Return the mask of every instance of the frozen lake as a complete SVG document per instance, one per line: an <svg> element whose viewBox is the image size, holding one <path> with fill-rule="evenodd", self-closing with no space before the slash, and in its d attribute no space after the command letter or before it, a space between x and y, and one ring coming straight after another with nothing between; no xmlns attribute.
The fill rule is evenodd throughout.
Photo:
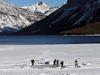
<svg viewBox="0 0 100 75"><path fill-rule="evenodd" d="M0 36L0 71L0 75L100 75L100 44L77 44L80 43L100 43L100 37L98 36L58 36L54 35L56 36ZM61 69L61 66L56 67L52 67L54 58L55 59L59 59L59 61L64 61L64 67L65 68ZM75 60L78 60L78 63L81 68L75 68L74 63ZM31 64L30 60L31 60L34 59L35 61L35 66L31 67ZM48 60L50 64L48 65L46 65L43 63L47 62ZM41 62L42 64L40 64ZM8 45L5 45L6 44Z"/></svg>
<svg viewBox="0 0 100 75"><path fill-rule="evenodd" d="M60 35L62 36L58 35L51 35L47 36L0 36L0 44L23 44L21 45L28 44L71 44L86 43L100 43L100 36L64 36Z"/></svg>
<svg viewBox="0 0 100 75"><path fill-rule="evenodd" d="M100 75L100 44L65 44L63 45L0 45L0 75ZM53 64L54 59L59 59L59 61L64 61L64 67L62 70L60 66L56 67L51 67L47 65L47 67L44 63L44 62L49 61L50 65L54 65ZM74 63L75 60L78 60L78 63L81 68L75 68ZM34 59L35 61L35 66L31 67L31 63L30 60L31 60ZM38 64L41 63L43 64ZM43 66L44 65L46 66ZM41 67L42 66L44 67Z"/></svg>

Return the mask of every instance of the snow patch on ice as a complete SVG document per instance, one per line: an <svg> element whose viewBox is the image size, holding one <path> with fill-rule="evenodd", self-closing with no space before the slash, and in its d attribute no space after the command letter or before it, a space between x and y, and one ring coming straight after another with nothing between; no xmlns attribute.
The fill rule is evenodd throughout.
<svg viewBox="0 0 100 75"><path fill-rule="evenodd" d="M90 66L92 64L88 63L84 63L81 65L86 66Z"/></svg>

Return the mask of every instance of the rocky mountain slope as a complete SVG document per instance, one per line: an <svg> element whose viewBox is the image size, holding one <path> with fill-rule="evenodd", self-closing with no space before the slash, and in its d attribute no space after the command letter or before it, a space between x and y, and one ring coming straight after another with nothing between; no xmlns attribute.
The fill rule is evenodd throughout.
<svg viewBox="0 0 100 75"><path fill-rule="evenodd" d="M24 9L29 9L33 11L34 12L40 12L46 15L48 15L55 11L64 5L65 3L62 4L56 7L52 7L46 3L44 2L39 1L38 3L30 5L31 6L26 6L20 7Z"/></svg>
<svg viewBox="0 0 100 75"><path fill-rule="evenodd" d="M28 10L20 8L10 3L4 2L5 1L0 1L0 32L7 33L11 32L15 32L32 24L35 23L35 22L40 20L44 18L45 17L44 14L43 14L39 12L34 12L30 10L26 9Z"/></svg>
<svg viewBox="0 0 100 75"><path fill-rule="evenodd" d="M60 32L66 31L67 29L67 31L72 29L79 28L79 27L86 28L82 26L87 26L87 25L91 27L90 33L86 33L86 32L83 34L90 34L94 32L93 29L98 27L98 28L100 27L99 23L98 24L98 25L93 24L91 23L95 23L99 22L100 22L100 0L68 0L67 4L63 5L61 8L49 15L49 16L38 22L37 22L34 24L26 28L21 30L22 31L20 31L15 34L23 34L27 35L25 34L40 35L52 35L61 34ZM99 33L98 29L95 34L98 34ZM84 31L88 30L87 31L89 30L88 29L84 29ZM70 34L71 31L69 31ZM97 27L95 27L96 25ZM93 25L90 25L91 24Z"/></svg>

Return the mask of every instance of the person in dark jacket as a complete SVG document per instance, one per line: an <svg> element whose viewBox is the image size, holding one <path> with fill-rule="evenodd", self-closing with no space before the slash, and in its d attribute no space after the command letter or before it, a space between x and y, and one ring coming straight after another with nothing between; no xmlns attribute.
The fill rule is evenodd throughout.
<svg viewBox="0 0 100 75"><path fill-rule="evenodd" d="M35 62L32 58L31 62L32 66L33 66Z"/></svg>
<svg viewBox="0 0 100 75"><path fill-rule="evenodd" d="M54 61L54 65L55 65L57 61L56 62L56 58Z"/></svg>
<svg viewBox="0 0 100 75"><path fill-rule="evenodd" d="M77 67L78 69L78 62L79 61L75 60L75 69Z"/></svg>
<svg viewBox="0 0 100 75"><path fill-rule="evenodd" d="M59 65L59 60L57 58L57 65Z"/></svg>
<svg viewBox="0 0 100 75"><path fill-rule="evenodd" d="M61 68L63 68L64 62L65 61L61 61L60 64L61 64Z"/></svg>

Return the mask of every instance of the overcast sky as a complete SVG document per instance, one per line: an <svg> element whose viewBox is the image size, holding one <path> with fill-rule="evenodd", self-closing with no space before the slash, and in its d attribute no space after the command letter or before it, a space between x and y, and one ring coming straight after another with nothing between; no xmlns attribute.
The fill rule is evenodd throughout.
<svg viewBox="0 0 100 75"><path fill-rule="evenodd" d="M57 6L63 3L66 3L68 1L66 0L3 0L1 1L5 1L13 4L19 7L24 6L28 6L36 3L40 1L44 2L50 5L51 6Z"/></svg>

